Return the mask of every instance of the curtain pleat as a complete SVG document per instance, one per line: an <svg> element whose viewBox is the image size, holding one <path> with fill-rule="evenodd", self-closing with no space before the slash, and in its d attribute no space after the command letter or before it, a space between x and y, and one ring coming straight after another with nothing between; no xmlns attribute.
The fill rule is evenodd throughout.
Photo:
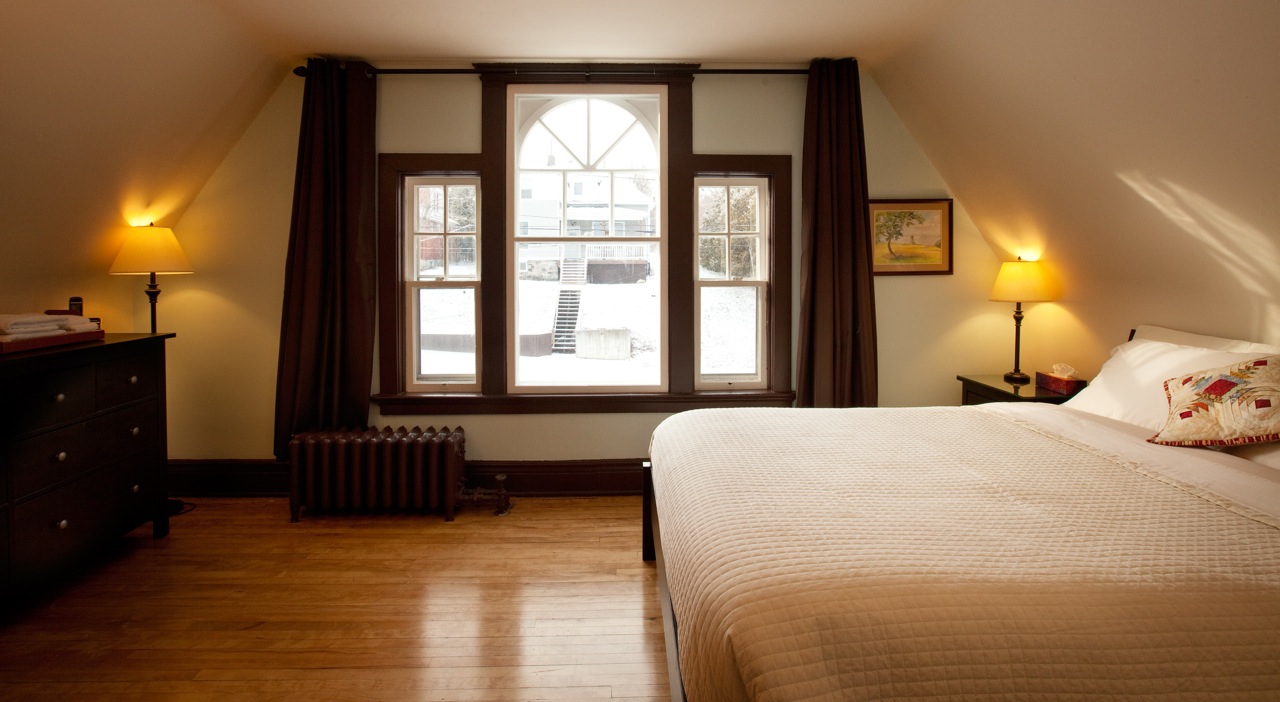
<svg viewBox="0 0 1280 702"><path fill-rule="evenodd" d="M873 244L868 221L866 169L858 69L854 59L814 59L809 70L806 105L802 184L801 261L801 301L797 367L797 405L804 407L838 407L875 406L877 402L877 353L872 258Z"/></svg>
<svg viewBox="0 0 1280 702"><path fill-rule="evenodd" d="M274 452L278 459L286 459L291 435L306 430L364 426L367 421L372 378L375 325L375 280L376 77L365 62L311 58L307 64L291 225L286 268L277 382Z"/></svg>

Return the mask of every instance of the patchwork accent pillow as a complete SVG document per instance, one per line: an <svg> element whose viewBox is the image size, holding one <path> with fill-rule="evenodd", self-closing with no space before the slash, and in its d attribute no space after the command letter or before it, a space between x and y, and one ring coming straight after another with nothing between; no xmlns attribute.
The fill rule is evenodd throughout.
<svg viewBox="0 0 1280 702"><path fill-rule="evenodd" d="M1228 446L1280 440L1280 356L1273 355L1242 362L1223 367L1199 371L1166 380L1164 385L1169 411L1164 427L1147 441L1158 444L1178 446Z"/></svg>

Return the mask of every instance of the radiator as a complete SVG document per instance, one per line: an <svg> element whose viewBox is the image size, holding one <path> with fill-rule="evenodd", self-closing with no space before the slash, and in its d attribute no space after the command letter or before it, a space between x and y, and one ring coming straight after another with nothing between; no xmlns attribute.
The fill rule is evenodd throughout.
<svg viewBox="0 0 1280 702"><path fill-rule="evenodd" d="M379 511L416 512L442 512L446 521L453 521L464 476L465 454L465 435L461 426L451 429L393 428L304 432L294 436L289 445L291 468L290 501L291 521L297 522L304 507L309 512Z"/></svg>

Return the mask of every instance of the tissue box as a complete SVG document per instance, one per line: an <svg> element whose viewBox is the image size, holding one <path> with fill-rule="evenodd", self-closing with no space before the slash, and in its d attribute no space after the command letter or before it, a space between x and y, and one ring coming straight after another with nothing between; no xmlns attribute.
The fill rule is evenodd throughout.
<svg viewBox="0 0 1280 702"><path fill-rule="evenodd" d="M1084 388L1087 384L1086 379L1074 378L1048 373L1036 372L1036 386L1053 392L1065 395L1072 395Z"/></svg>

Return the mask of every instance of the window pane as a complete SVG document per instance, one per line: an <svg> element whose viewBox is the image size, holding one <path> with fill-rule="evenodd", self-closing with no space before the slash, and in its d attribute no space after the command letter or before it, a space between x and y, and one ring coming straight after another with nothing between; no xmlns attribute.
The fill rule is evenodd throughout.
<svg viewBox="0 0 1280 702"><path fill-rule="evenodd" d="M415 224L415 232L444 232L444 188L440 186L420 186L415 189L417 201Z"/></svg>
<svg viewBox="0 0 1280 702"><path fill-rule="evenodd" d="M609 236L611 178L608 173L586 172L569 172L566 177L566 235L571 236Z"/></svg>
<svg viewBox="0 0 1280 702"><path fill-rule="evenodd" d="M731 375L757 377L758 322L759 294L756 286L728 287L717 286L701 288L700 346L700 372L703 377L715 375Z"/></svg>
<svg viewBox="0 0 1280 702"><path fill-rule="evenodd" d="M699 186L698 191L698 233L720 233L727 232L727 217L726 188L717 186Z"/></svg>
<svg viewBox="0 0 1280 702"><path fill-rule="evenodd" d="M574 169L581 168L579 161L565 148L564 144L553 136L543 124L535 123L529 130L521 145L519 164L520 169Z"/></svg>
<svg viewBox="0 0 1280 702"><path fill-rule="evenodd" d="M759 279L759 237L751 235L736 235L731 237L730 254L730 277L737 280L750 280Z"/></svg>
<svg viewBox="0 0 1280 702"><path fill-rule="evenodd" d="M726 278L727 264L728 257L727 252L727 237L720 235L700 235L699 240L699 278L706 280L721 280Z"/></svg>
<svg viewBox="0 0 1280 702"><path fill-rule="evenodd" d="M476 309L475 290L471 288L427 288L418 290L419 302L420 365L418 375L419 381L438 382L474 382L476 371Z"/></svg>
<svg viewBox="0 0 1280 702"><path fill-rule="evenodd" d="M516 259L522 263L516 285L516 327L518 350L515 384L519 386L660 386L661 328L659 250L657 244L574 244L562 246L518 243Z"/></svg>
<svg viewBox="0 0 1280 702"><path fill-rule="evenodd" d="M447 245L448 263L448 277L453 278L475 278L477 273L476 237L472 235L457 235L448 237Z"/></svg>
<svg viewBox="0 0 1280 702"><path fill-rule="evenodd" d="M759 189L754 186L734 186L729 189L730 206L729 210L730 232L759 232L758 219L758 198Z"/></svg>
<svg viewBox="0 0 1280 702"><path fill-rule="evenodd" d="M553 135L554 143L563 145L569 149L575 161L572 165L568 163L557 163L555 167L566 168L580 168L582 163L589 163L587 154L588 132L587 100L573 100L560 105L550 110L540 119L549 131L549 136Z"/></svg>
<svg viewBox="0 0 1280 702"><path fill-rule="evenodd" d="M594 164L598 163L602 157L618 146L617 142L627 129L636 122L635 117L625 109L608 101L597 99L589 99L590 113L588 126L590 139L589 144L590 150L589 163Z"/></svg>
<svg viewBox="0 0 1280 702"><path fill-rule="evenodd" d="M646 129L641 124L633 124L617 143L612 147L595 166L599 168L612 169L648 169L657 168L659 161L653 139Z"/></svg>
<svg viewBox="0 0 1280 702"><path fill-rule="evenodd" d="M524 236L560 236L562 229L563 200L564 196L563 176L559 173L538 173L522 172L519 177L518 221L517 234Z"/></svg>
<svg viewBox="0 0 1280 702"><path fill-rule="evenodd" d="M656 172L626 172L614 174L614 207L615 235L635 236L658 236L659 190L659 178Z"/></svg>
<svg viewBox="0 0 1280 702"><path fill-rule="evenodd" d="M444 235L419 235L414 237L417 279L422 280L439 278L444 276Z"/></svg>
<svg viewBox="0 0 1280 702"><path fill-rule="evenodd" d="M448 193L447 231L451 233L455 232L472 233L476 232L476 186L472 185L464 186L449 186Z"/></svg>

